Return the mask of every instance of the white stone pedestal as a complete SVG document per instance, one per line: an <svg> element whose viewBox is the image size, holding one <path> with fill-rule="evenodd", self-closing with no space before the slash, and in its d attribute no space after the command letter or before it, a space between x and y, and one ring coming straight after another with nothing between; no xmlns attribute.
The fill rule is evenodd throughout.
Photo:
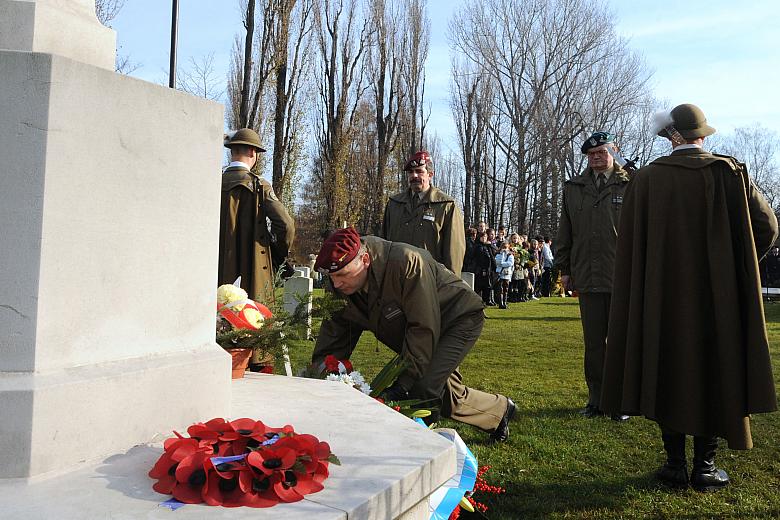
<svg viewBox="0 0 780 520"><path fill-rule="evenodd" d="M29 52L24 49L0 51L0 302L0 478L28 478L65 471L86 460L95 460L145 441L167 426L227 413L230 396L230 357L214 343L215 304L223 109L220 105L118 74L101 65L88 64L53 54ZM35 39L59 32L75 46L82 33L74 30L86 11L87 0L0 1L0 45L9 45L7 27L33 24Z"/></svg>
<svg viewBox="0 0 780 520"><path fill-rule="evenodd" d="M99 23L95 15L95 0L0 0L0 49L55 54L113 71L115 66L116 46L116 37L115 32Z"/></svg>
<svg viewBox="0 0 780 520"><path fill-rule="evenodd" d="M152 491L153 480L146 475L162 452L162 438L170 435L173 424L159 436L156 444L138 446L68 475L32 484L0 480L0 501L4 518L76 520L99 518L134 519L175 519L374 520L428 520L427 497L456 472L456 451L452 443L342 383L249 373L245 378L233 382L232 418L247 417L258 419L271 426L293 425L298 432L312 434L327 442L342 462L341 466L330 465L324 490L307 496L303 501L265 509L212 507L204 505L187 505L173 512L158 505L171 497ZM175 428L183 433L188 423L180 423ZM205 415L198 420L209 420L211 416Z"/></svg>

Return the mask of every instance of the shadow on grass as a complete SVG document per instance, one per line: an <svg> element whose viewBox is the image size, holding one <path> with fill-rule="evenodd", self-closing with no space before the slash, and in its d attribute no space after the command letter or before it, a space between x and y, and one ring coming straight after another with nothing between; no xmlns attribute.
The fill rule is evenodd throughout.
<svg viewBox="0 0 780 520"><path fill-rule="evenodd" d="M579 412L585 406L585 402L580 406L570 407L544 408L531 410L518 408L513 422L520 420L521 418L528 419L568 419L577 418L585 420L586 418L582 416Z"/></svg>
<svg viewBox="0 0 780 520"><path fill-rule="evenodd" d="M620 512L628 500L626 496L628 490L650 490L659 487L649 472L646 476L619 479L615 481L592 480L577 482L513 482L506 487L506 494L497 499L504 503L504 510L513 512L501 514L500 518L533 519L543 519L555 514L568 518L575 517L597 518L599 512L608 511L616 517L620 517Z"/></svg>
<svg viewBox="0 0 780 520"><path fill-rule="evenodd" d="M540 317L520 316L494 316L488 315L487 320L502 320L523 321L546 322L579 322L581 321L579 317L549 316Z"/></svg>

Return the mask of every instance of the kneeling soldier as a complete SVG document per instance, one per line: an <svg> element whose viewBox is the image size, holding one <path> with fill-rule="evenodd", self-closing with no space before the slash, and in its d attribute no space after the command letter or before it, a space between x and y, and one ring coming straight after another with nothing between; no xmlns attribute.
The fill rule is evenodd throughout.
<svg viewBox="0 0 780 520"><path fill-rule="evenodd" d="M325 240L315 264L317 270L330 278L332 288L346 299L346 307L322 324L312 358L314 363L320 363L329 354L348 359L354 349L362 332L368 330L405 360L409 366L383 394L388 400L417 399L432 399L440 401L442 416L475 426L489 433L492 441L506 441L509 435L509 423L515 412L515 406L510 398L465 387L457 368L478 339L484 323L482 300L457 276L433 259L427 251L403 243L391 242L371 236L361 238L353 228L339 229Z"/></svg>

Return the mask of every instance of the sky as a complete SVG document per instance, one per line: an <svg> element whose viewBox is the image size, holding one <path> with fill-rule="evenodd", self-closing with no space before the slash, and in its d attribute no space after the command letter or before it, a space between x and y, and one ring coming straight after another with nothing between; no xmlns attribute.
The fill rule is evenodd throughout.
<svg viewBox="0 0 780 520"><path fill-rule="evenodd" d="M648 68L654 71L652 82L655 95L670 108L682 103L694 103L703 109L710 124L724 135L739 127L759 124L780 136L780 4L775 0L689 0L685 2L662 0L611 0L608 4L612 12L619 37L626 39L630 48L642 56ZM124 7L112 24L117 33L118 52L139 66L131 75L157 83L166 83L169 56L171 4L163 0L127 0ZM230 53L235 36L243 29L237 0L181 0L179 7L179 44L177 56L180 66L187 66L189 61L213 53L215 69L226 78ZM480 0L428 0L428 10L431 21L431 40L426 72L426 97L432 110L428 128L439 135L448 149L455 144L454 125L448 104L450 55L447 33L448 21L456 10Z"/></svg>

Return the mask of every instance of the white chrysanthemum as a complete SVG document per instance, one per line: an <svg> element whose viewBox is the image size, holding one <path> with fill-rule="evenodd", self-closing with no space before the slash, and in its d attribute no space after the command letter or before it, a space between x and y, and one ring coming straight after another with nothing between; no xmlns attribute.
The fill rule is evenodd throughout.
<svg viewBox="0 0 780 520"><path fill-rule="evenodd" d="M234 302L248 299L248 294L241 288L231 284L225 284L218 287L217 296L218 303L221 305L228 305L232 302ZM237 312L243 309L244 305L243 304L235 306L230 307Z"/></svg>
<svg viewBox="0 0 780 520"><path fill-rule="evenodd" d="M259 311L251 307L244 309L243 314L244 318L254 327L258 329L262 326L265 318Z"/></svg>
<svg viewBox="0 0 780 520"><path fill-rule="evenodd" d="M341 381L339 375L333 374L329 374L326 376L326 380L329 381Z"/></svg>
<svg viewBox="0 0 780 520"><path fill-rule="evenodd" d="M364 382L356 385L354 386L363 393L369 396L372 390L369 384L368 384Z"/></svg>
<svg viewBox="0 0 780 520"><path fill-rule="evenodd" d="M351 375L352 379L356 385L361 385L365 383L365 380L361 373L357 371L353 371L350 375Z"/></svg>

